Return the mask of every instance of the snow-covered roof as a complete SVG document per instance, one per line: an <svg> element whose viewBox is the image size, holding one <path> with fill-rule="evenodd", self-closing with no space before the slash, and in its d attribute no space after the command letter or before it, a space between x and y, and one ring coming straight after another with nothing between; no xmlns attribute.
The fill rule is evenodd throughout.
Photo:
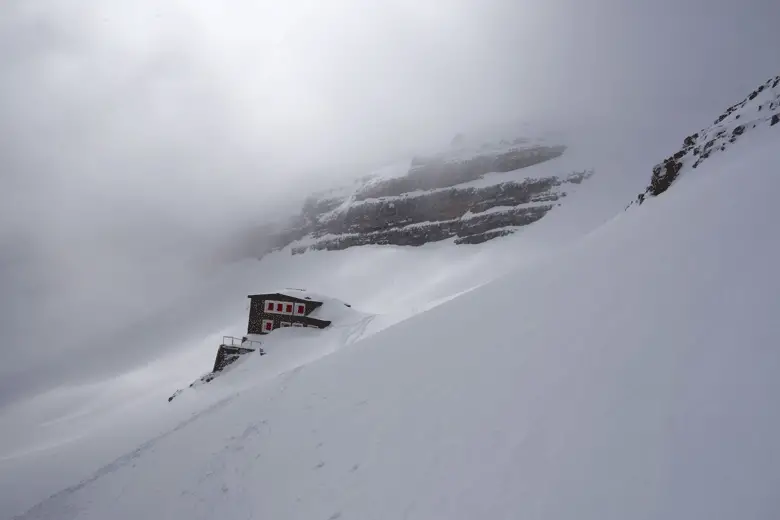
<svg viewBox="0 0 780 520"><path fill-rule="evenodd" d="M320 295L314 295L314 294L302 289L298 289L286 288L287 289L271 290L266 292L251 294L246 297L250 298L277 295L281 295L301 299L322 301Z"/></svg>
<svg viewBox="0 0 780 520"><path fill-rule="evenodd" d="M256 294L250 295L247 297L259 297L273 295L281 295L299 299L302 300L309 300L325 304L336 303L347 307L351 307L351 305L338 299L303 289L291 288L284 288Z"/></svg>

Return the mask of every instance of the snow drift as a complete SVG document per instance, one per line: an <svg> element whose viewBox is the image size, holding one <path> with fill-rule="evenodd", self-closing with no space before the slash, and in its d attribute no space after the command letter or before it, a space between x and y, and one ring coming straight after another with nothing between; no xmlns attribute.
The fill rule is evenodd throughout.
<svg viewBox="0 0 780 520"><path fill-rule="evenodd" d="M304 299L311 299L323 303L308 316L330 322L329 326L324 329L293 328L277 329L269 334L248 334L242 337L248 342L242 345L253 351L239 356L222 368L206 373L189 385L188 389L180 389L168 398L169 403L189 389L198 390L203 386L230 374L234 384L239 373L256 384L260 379L277 375L285 371L329 354L364 337L367 333L368 327L376 316L354 310L351 305L340 300L301 289L270 290L270 294L282 294ZM251 362L249 367L241 366L247 362ZM261 360L256 358L270 355Z"/></svg>

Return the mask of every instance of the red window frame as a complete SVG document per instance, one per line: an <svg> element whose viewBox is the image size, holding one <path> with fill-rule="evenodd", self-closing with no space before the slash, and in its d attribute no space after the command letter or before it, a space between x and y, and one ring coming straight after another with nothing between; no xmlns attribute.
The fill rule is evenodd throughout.
<svg viewBox="0 0 780 520"><path fill-rule="evenodd" d="M283 304L281 302L277 302L276 306L277 312L283 312Z"/></svg>
<svg viewBox="0 0 780 520"><path fill-rule="evenodd" d="M265 301L265 312L274 312L275 302L268 300L269 301Z"/></svg>
<svg viewBox="0 0 780 520"><path fill-rule="evenodd" d="M293 312L293 304L289 303L286 304L285 312L289 314L292 314Z"/></svg>
<svg viewBox="0 0 780 520"><path fill-rule="evenodd" d="M296 315L302 316L305 315L306 308L304 304L296 304Z"/></svg>

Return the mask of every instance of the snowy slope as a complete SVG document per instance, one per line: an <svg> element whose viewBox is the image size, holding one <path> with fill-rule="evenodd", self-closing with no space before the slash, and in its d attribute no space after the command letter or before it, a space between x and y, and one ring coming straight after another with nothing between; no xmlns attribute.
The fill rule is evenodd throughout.
<svg viewBox="0 0 780 520"><path fill-rule="evenodd" d="M243 355L218 372L210 371L191 383L187 388L179 389L169 397L169 401L194 391L213 393L210 389L217 385L213 382L225 377L234 378L235 374L247 370L243 365L252 358L263 355L262 374L266 377L275 376L287 370L323 357L368 335L368 328L377 316L355 310L351 305L336 299L301 289L286 288L267 292L287 295L298 298L315 299L323 304L307 316L331 322L325 330L293 329L279 329L270 334L248 334L244 336L250 343L241 345L253 349L257 349L253 355ZM258 381L258 373L250 369L252 382ZM239 338L233 337L229 344L238 344ZM207 389L202 389L202 385L209 385Z"/></svg>
<svg viewBox="0 0 780 520"><path fill-rule="evenodd" d="M22 515L23 519L252 518L379 519L535 518L560 519L777 518L780 514L780 411L775 402L780 391L776 317L780 314L780 251L776 227L780 214L772 195L780 188L780 157L773 134L763 134L701 164L700 175L683 176L666 195L620 215L544 261L529 262L502 277L315 360L275 374L258 355L219 382L220 401L204 400L188 419ZM199 405L194 397L171 403L194 411ZM749 174L752 182L737 182Z"/></svg>
<svg viewBox="0 0 780 520"><path fill-rule="evenodd" d="M598 164L600 174L569 198L566 205L539 222L529 226L515 236L472 247L455 247L445 242L416 247L363 247L337 252L319 252L291 257L288 251L271 254L258 261L253 259L233 264L205 280L174 307L172 315L159 315L159 322L144 324L156 330L171 321L172 331L159 339L166 353L122 374L98 381L84 381L60 387L0 411L0 518L17 515L54 493L89 476L103 466L151 438L165 433L197 412L227 397L233 391L228 384L209 385L178 400L174 409L166 401L178 388L184 388L213 366L215 351L223 335L242 336L246 331L247 318L246 295L281 287L302 287L349 302L353 308L375 316L360 334L363 338L466 293L510 271L541 262L575 238L601 224L623 208L625 200L639 189L642 179L616 190L625 166L608 162ZM291 370L299 360L294 356L280 364L280 370ZM301 354L315 359L324 352L317 348Z"/></svg>

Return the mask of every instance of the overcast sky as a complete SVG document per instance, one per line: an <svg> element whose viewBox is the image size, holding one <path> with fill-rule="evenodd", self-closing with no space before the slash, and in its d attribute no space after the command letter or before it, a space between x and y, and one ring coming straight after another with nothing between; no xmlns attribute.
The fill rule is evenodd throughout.
<svg viewBox="0 0 780 520"><path fill-rule="evenodd" d="M657 147L665 154L686 135L711 122L722 110L780 71L780 3L775 0L458 0L436 1L308 0L215 2L211 0L6 0L0 11L0 405L68 377L90 376L139 359L116 358L65 369L60 355L96 342L101 335L127 326L174 297L200 274L221 238L294 203L307 190L325 186L341 175L448 142L455 133L507 120L540 118L578 129L593 128ZM33 349L34 342L55 335L58 339Z"/></svg>

